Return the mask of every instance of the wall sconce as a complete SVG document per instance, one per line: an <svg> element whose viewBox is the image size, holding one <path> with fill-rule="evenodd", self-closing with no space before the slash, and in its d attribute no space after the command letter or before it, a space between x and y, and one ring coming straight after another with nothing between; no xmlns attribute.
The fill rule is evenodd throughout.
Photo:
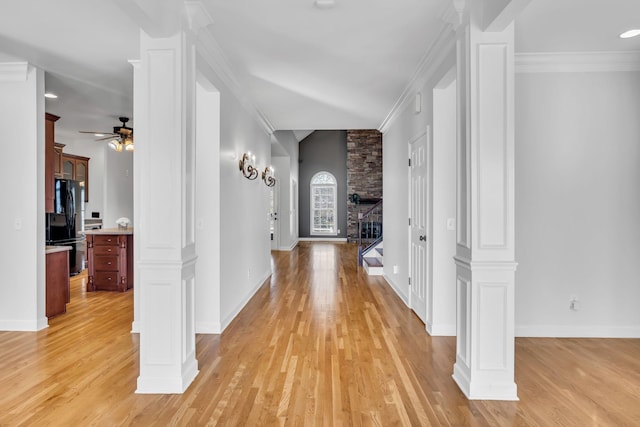
<svg viewBox="0 0 640 427"><path fill-rule="evenodd" d="M251 155L250 152L248 153L244 153L241 160L239 162L239 168L242 173L244 177L250 180L255 180L258 175L258 170L252 165L255 161L255 155Z"/></svg>
<svg viewBox="0 0 640 427"><path fill-rule="evenodd" d="M268 187L272 187L276 184L276 180L273 175L274 174L274 170L271 166L267 166L263 172L262 173L262 179L264 182Z"/></svg>

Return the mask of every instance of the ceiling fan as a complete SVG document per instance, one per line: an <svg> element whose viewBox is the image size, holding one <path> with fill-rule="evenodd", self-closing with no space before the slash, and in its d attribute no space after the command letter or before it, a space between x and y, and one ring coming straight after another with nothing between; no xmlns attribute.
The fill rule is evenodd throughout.
<svg viewBox="0 0 640 427"><path fill-rule="evenodd" d="M120 152L124 150L129 151L134 151L133 128L125 126L129 119L128 117L119 117L119 119L122 123L122 126L113 126L113 132L78 131L81 133L86 133L101 137L95 141L110 140L108 146L115 151Z"/></svg>

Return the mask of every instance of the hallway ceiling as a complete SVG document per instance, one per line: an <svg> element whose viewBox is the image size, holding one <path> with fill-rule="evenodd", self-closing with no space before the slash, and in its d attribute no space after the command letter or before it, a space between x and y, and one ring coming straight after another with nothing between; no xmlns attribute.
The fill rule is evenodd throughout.
<svg viewBox="0 0 640 427"><path fill-rule="evenodd" d="M441 17L450 0L335 0L334 8L318 9L312 0L235 0L202 0L215 23L207 28L221 47L233 72L254 104L260 109L277 130L378 128L410 82L420 62L446 25ZM159 22L155 28L166 28L180 0L95 0L21 0L3 4L0 16L0 61L25 60L46 70L46 89L59 95L58 100L46 100L46 111L62 116L56 127L58 142L93 138L79 134L78 130L109 130L120 116L132 116L132 68L126 61L139 58L139 26L149 22L139 11L150 4ZM516 52L551 52L640 50L640 38L621 40L616 36L623 30L640 27L640 0L532 0L516 23Z"/></svg>

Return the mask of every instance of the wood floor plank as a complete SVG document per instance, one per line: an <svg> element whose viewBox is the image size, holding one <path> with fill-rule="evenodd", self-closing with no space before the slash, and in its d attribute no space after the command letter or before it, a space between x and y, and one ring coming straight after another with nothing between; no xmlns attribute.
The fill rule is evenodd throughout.
<svg viewBox="0 0 640 427"><path fill-rule="evenodd" d="M0 332L0 426L170 426L298 426L640 426L640 339L516 339L516 380L520 402L467 401L451 377L455 356L455 337L430 337L422 324L380 276L368 276L357 264L357 247L348 244L301 243L295 250L272 253L274 270L271 279L260 289L222 335L197 335L196 350L200 373L183 395L135 395L139 364L139 336L130 332L133 310L133 292L85 292L86 274L73 279L67 313L51 319L49 328L38 332Z"/></svg>

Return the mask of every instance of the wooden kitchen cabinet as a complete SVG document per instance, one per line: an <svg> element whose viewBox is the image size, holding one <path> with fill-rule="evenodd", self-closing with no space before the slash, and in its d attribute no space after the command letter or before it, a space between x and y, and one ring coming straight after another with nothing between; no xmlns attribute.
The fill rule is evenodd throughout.
<svg viewBox="0 0 640 427"><path fill-rule="evenodd" d="M55 191L54 187L55 183L54 175L55 163L55 123L59 118L59 117L49 113L45 113L45 212L50 213L54 212L54 205Z"/></svg>
<svg viewBox="0 0 640 427"><path fill-rule="evenodd" d="M61 314L66 312L66 305L70 299L69 279L70 275L69 260L69 247L48 247L46 251L46 306L45 311L48 318Z"/></svg>
<svg viewBox="0 0 640 427"><path fill-rule="evenodd" d="M57 141L54 145L54 178L63 178L62 168L62 164L63 148L66 144L57 143Z"/></svg>
<svg viewBox="0 0 640 427"><path fill-rule="evenodd" d="M71 180L82 181L84 182L84 201L89 202L89 162L90 158L69 154L62 153L61 158L61 166L62 178Z"/></svg>
<svg viewBox="0 0 640 427"><path fill-rule="evenodd" d="M88 275L87 291L125 291L133 287L133 237L132 233L111 232L107 230L97 230L93 232L86 232L87 243Z"/></svg>

